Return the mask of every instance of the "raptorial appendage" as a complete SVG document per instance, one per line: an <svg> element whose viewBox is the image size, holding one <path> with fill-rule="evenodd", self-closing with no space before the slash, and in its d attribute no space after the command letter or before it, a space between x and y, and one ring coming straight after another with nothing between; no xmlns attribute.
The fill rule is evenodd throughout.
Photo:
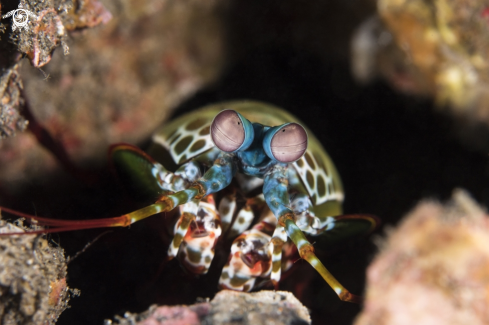
<svg viewBox="0 0 489 325"><path fill-rule="evenodd" d="M314 247L305 236L303 232L296 224L297 217L290 207L290 203L287 185L287 166L280 165L276 165L270 172L265 175L264 182L263 192L270 208L278 220L278 226L284 227L288 237L293 241L297 248L300 256L315 268L323 278L333 289L337 293L341 300L357 303L361 301L360 297L352 294L338 282L324 266L314 253Z"/></svg>

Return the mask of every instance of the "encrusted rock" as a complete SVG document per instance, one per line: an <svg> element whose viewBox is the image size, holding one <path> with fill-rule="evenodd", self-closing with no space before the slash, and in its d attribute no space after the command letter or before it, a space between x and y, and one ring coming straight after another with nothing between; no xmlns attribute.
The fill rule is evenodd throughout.
<svg viewBox="0 0 489 325"><path fill-rule="evenodd" d="M6 69L2 75L0 75L0 139L12 136L18 131L24 131L28 124L24 117L20 114L19 109L22 100L20 92L22 87L22 82L18 70L18 64L16 64L10 68Z"/></svg>
<svg viewBox="0 0 489 325"><path fill-rule="evenodd" d="M435 1L427 0L378 0L378 15L366 22L361 26L353 40L352 54L352 69L357 78L365 82L379 74L386 78L395 88L406 93L432 97L440 108L448 110L458 117L472 122L479 121L489 125L489 5L488 1L446 0Z"/></svg>
<svg viewBox="0 0 489 325"><path fill-rule="evenodd" d="M93 0L78 2L70 0L55 1L51 0L22 0L18 2L12 1L0 8L0 16L4 16L3 21L9 28L0 22L0 33L6 33L0 37L0 139L13 136L19 131L24 131L28 123L21 114L23 103L20 92L23 87L21 78L18 72L18 62L23 56L27 56L34 67L39 68L50 62L54 49L61 46L65 55L69 53L67 32L72 30L95 26L101 23L106 23L111 19L111 15L99 1ZM26 22L20 27L13 23L13 19ZM18 9L24 10L22 19L15 13Z"/></svg>
<svg viewBox="0 0 489 325"><path fill-rule="evenodd" d="M67 153L76 165L100 166L106 163L107 148L111 144L119 142L136 143L148 138L151 134L169 115L172 109L203 87L216 80L225 64L225 34L223 8L225 4L221 1L208 1L204 2L192 0L178 1L104 1L107 11L94 1L82 1L84 5L73 16L71 8L58 15L66 31L74 29L69 35L70 55L66 55L59 49L54 52L49 63L40 69L33 68L25 59L20 65L20 73L25 90L23 94L37 125L42 125ZM3 157L5 169L0 171L0 183L12 184L6 191L13 192L24 184L46 179L52 169L50 158L41 152L44 148L39 143L38 148L29 149L37 153L38 159L31 159L22 144L33 136L22 133L17 138L0 141L0 150L8 149L12 154ZM42 54L36 55L32 41L24 44L25 50L41 61L48 57ZM79 28L93 26L98 22L105 23L93 28L83 30Z"/></svg>
<svg viewBox="0 0 489 325"><path fill-rule="evenodd" d="M225 290L218 293L212 301L197 304L190 306L153 306L148 311L138 315L129 313L124 314L124 318L118 317L114 323L122 325L130 325L134 324L143 325L202 325L291 325L310 324L311 320L307 309L290 292L280 291L262 291L254 293L247 293ZM112 321L106 321L107 324L112 324Z"/></svg>
<svg viewBox="0 0 489 325"><path fill-rule="evenodd" d="M393 230L381 247L381 252L369 267L367 274L367 292L364 308L354 325L399 325L403 324L432 325L473 325L489 323L489 244L489 217L465 192L458 190L454 193L453 201L445 205L435 202L422 202L404 220L397 229Z"/></svg>
<svg viewBox="0 0 489 325"><path fill-rule="evenodd" d="M33 325L44 324L48 325L55 324L59 316L68 306L69 297L73 294L77 295L79 291L69 289L66 283L66 276L67 268L63 250L59 247L55 247L39 235L22 235L0 236L0 323L4 325ZM0 234L16 232L24 232L24 227L20 224L16 225L0 220Z"/></svg>

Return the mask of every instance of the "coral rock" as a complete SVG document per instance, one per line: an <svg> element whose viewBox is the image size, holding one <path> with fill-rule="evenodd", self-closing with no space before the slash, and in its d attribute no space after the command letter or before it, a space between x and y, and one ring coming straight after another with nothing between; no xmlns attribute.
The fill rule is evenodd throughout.
<svg viewBox="0 0 489 325"><path fill-rule="evenodd" d="M362 81L367 81L378 73L388 79L395 88L406 93L427 96L434 98L439 107L446 108L455 115L471 121L481 121L489 125L488 87L489 83L489 30L488 11L489 5L487 1L447 0L434 1L424 0L378 0L378 15L365 23L360 27L353 40L352 49L353 54L352 65L354 74Z"/></svg>
<svg viewBox="0 0 489 325"><path fill-rule="evenodd" d="M367 278L367 293L364 309L354 325L383 324L396 325L407 324L428 325L444 324L489 324L489 249L489 218L466 193L459 190L454 193L453 201L444 206L435 202L420 203L388 237L380 253L368 269Z"/></svg>
<svg viewBox="0 0 489 325"><path fill-rule="evenodd" d="M211 302L201 303L190 306L171 306L151 307L148 311L139 315L127 313L124 318L118 317L117 323L121 325L137 324L142 325L198 325L203 324L212 325L261 325L310 324L311 320L307 309L289 292L262 291L254 293L247 293L225 290L218 293ZM112 324L112 321L106 321L107 324Z"/></svg>
<svg viewBox="0 0 489 325"><path fill-rule="evenodd" d="M19 324L30 325L42 324L49 325L55 324L59 316L68 306L68 302L72 294L79 295L78 291L67 288L66 282L67 268L63 250L59 247L54 247L38 235L14 235L0 237L0 323L4 325L15 325ZM25 228L20 225L16 225L0 220L0 233L23 233Z"/></svg>

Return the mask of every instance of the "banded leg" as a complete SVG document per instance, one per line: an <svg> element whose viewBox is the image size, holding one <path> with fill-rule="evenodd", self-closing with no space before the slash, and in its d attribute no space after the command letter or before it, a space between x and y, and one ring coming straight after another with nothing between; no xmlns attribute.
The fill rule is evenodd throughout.
<svg viewBox="0 0 489 325"><path fill-rule="evenodd" d="M239 237L235 239L231 247L231 252L228 261L224 267L219 282L220 286L223 288L242 291L249 291L253 289L258 278L267 278L271 271L273 247L270 243L271 237L276 224L276 218L272 215L264 215L261 219L253 228L242 233Z"/></svg>
<svg viewBox="0 0 489 325"><path fill-rule="evenodd" d="M272 211L278 219L278 225L284 227L289 238L293 241L297 248L301 257L314 267L323 278L333 289L337 294L341 300L357 303L361 303L361 297L352 294L337 281L321 262L314 253L314 248L297 225L295 221L297 218L289 206L290 201L288 193L287 164L277 164L265 175L263 191L267 203Z"/></svg>
<svg viewBox="0 0 489 325"><path fill-rule="evenodd" d="M282 253L283 247L287 240L287 235L285 231L284 227L277 225L274 232L272 237L271 242L273 246L272 263L271 279L275 287L277 288L281 277L282 259Z"/></svg>
<svg viewBox="0 0 489 325"><path fill-rule="evenodd" d="M300 256L315 268L316 270L337 294L341 300L356 303L362 303L362 298L349 292L346 288L341 285L319 260L314 253L314 249L312 245L305 236L292 219L285 219L285 228L288 235L297 247Z"/></svg>
<svg viewBox="0 0 489 325"><path fill-rule="evenodd" d="M251 225L254 219L253 206L258 207L258 211L265 203L264 198L261 194L255 197L247 199L245 205L236 213L237 206L236 202L237 198L236 189L233 189L232 192L223 197L220 202L218 209L223 227L223 232L228 231L227 238L234 238L248 229Z"/></svg>
<svg viewBox="0 0 489 325"><path fill-rule="evenodd" d="M168 249L168 256L170 260L177 256L177 254L190 226L191 222L195 222L199 204L199 200L191 200L193 201L184 204L180 207L181 213L180 217L178 221L175 225L173 239Z"/></svg>
<svg viewBox="0 0 489 325"><path fill-rule="evenodd" d="M186 268L189 272L196 274L206 274L214 257L214 250L215 244L222 232L220 220L213 197L213 195L209 195L199 202L191 202L180 206L181 215L180 222L175 225L175 236L169 249L169 258L177 256L182 266ZM189 222L185 226L184 222Z"/></svg>
<svg viewBox="0 0 489 325"><path fill-rule="evenodd" d="M235 220L232 224L228 234L228 238L232 238L235 237L244 232L249 228L254 218L254 214L251 207L247 202L240 210L237 215Z"/></svg>
<svg viewBox="0 0 489 325"><path fill-rule="evenodd" d="M224 196L221 200L218 207L219 214L221 218L222 228L223 232L226 232L229 228L232 222L236 209L236 192L233 188L232 192Z"/></svg>

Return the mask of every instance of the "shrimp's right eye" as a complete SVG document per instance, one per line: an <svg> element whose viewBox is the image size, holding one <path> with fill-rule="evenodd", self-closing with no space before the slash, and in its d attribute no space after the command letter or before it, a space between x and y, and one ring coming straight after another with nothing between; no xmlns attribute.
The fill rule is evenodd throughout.
<svg viewBox="0 0 489 325"><path fill-rule="evenodd" d="M220 150L231 153L240 150L244 150L249 147L253 139L254 133L251 123L234 110L224 110L215 117L211 125L211 136L214 143Z"/></svg>

